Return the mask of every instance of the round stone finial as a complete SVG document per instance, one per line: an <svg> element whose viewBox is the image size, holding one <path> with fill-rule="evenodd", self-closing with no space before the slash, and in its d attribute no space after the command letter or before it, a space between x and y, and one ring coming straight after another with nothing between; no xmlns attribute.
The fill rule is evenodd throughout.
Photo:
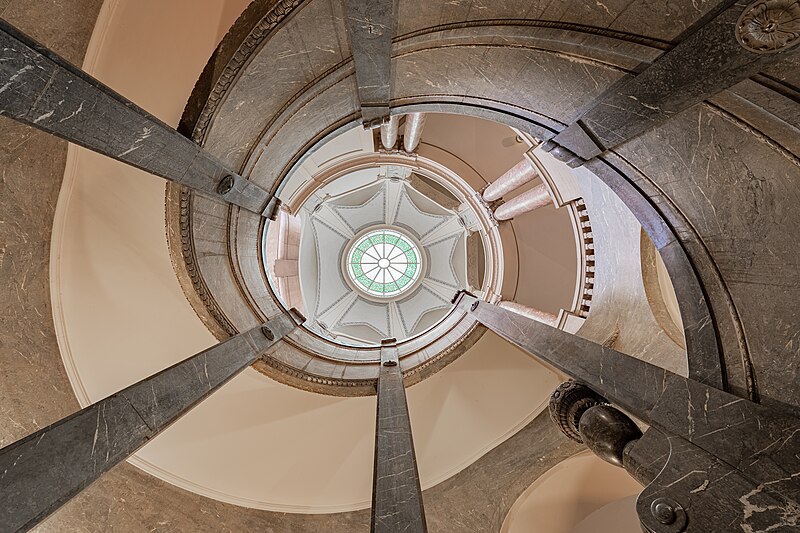
<svg viewBox="0 0 800 533"><path fill-rule="evenodd" d="M752 52L762 54L779 52L789 48L800 42L800 0L758 0L748 6L741 15L736 26L736 36L739 43L746 49Z"/></svg>
<svg viewBox="0 0 800 533"><path fill-rule="evenodd" d="M628 443L641 437L643 433L629 417L617 409L609 405L597 405L586 410L579 420L579 432L586 446L596 455L605 461L620 467L623 467L623 454L625 447Z"/></svg>

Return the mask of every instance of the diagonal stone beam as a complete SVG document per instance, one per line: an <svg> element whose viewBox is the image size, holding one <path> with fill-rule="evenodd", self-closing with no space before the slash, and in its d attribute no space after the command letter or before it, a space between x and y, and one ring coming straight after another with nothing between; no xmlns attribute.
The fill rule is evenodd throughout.
<svg viewBox="0 0 800 533"><path fill-rule="evenodd" d="M427 533L421 490L402 375L399 364L397 347L395 339L387 339L382 342L381 353L381 364L377 386L377 412L371 533L394 533L400 531L411 533Z"/></svg>
<svg viewBox="0 0 800 533"><path fill-rule="evenodd" d="M785 412L757 404L677 374L583 338L560 330L499 306L483 302L463 291L457 297L457 304L488 328L542 362L587 385L604 397L646 423L668 434L683 438L745 472L754 466L753 458L761 458L757 470L769 462L767 457L774 451L779 457L772 460L771 468L790 476L800 471L800 457L785 448L800 449L800 413ZM759 474L751 472L755 480Z"/></svg>
<svg viewBox="0 0 800 533"><path fill-rule="evenodd" d="M729 0L722 4L717 13L698 29L636 76L610 89L578 120L545 144L543 148L572 166L576 166L666 121L676 114L747 78L757 74L767 66L799 52L797 33L800 25L797 19L800 3L796 0L759 0L748 2ZM759 24L763 20L771 29Z"/></svg>
<svg viewBox="0 0 800 533"><path fill-rule="evenodd" d="M0 114L153 174L207 194L215 198L260 214L270 214L273 202L270 193L244 178L195 143L18 30L0 18Z"/></svg>
<svg viewBox="0 0 800 533"><path fill-rule="evenodd" d="M263 325L239 334L81 410L0 450L0 531L15 532L29 530L116 465L127 458L196 405L252 363L285 335L297 327L296 314L290 312L278 316Z"/></svg>
<svg viewBox="0 0 800 533"><path fill-rule="evenodd" d="M389 114L389 105L391 94L391 50L395 17L393 0L344 0L346 24L354 63L363 123L369 127L378 126Z"/></svg>
<svg viewBox="0 0 800 533"><path fill-rule="evenodd" d="M640 497L637 504L640 518L651 526L651 508L655 517L665 519L656 507L665 503L672 510L675 499L683 504L679 511L689 513L690 529L671 528L669 521L657 521L647 530L657 532L684 531L691 532L732 530L759 531L779 530L781 526L796 526L800 501L800 454L800 414L795 410L772 408L751 402L694 380L688 379L646 362L560 330L501 307L483 302L462 291L456 297L456 304L485 326L541 361L582 382L624 410L666 435L670 449L667 465ZM759 513L773 509L792 509L787 513ZM641 457L651 456L645 448L636 452Z"/></svg>

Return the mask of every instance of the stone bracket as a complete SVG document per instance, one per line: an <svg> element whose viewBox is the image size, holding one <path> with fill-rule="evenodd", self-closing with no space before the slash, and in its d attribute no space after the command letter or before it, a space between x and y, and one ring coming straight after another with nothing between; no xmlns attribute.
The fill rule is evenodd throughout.
<svg viewBox="0 0 800 533"><path fill-rule="evenodd" d="M272 196L269 200L261 215L272 221L276 220L282 204L281 200L275 196Z"/></svg>
<svg viewBox="0 0 800 533"><path fill-rule="evenodd" d="M571 168L576 168L584 164L586 161L570 150L562 146L552 139L544 142L541 147L543 151L550 153L552 156L568 165Z"/></svg>
<svg viewBox="0 0 800 533"><path fill-rule="evenodd" d="M601 154L606 149L592 138L592 136L583 125L580 121L570 125L548 142L557 144L573 153L582 160L586 161Z"/></svg>

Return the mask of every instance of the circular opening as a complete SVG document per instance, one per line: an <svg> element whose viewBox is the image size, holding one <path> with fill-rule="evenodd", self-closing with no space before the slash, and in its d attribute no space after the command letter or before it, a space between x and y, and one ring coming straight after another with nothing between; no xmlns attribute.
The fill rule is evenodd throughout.
<svg viewBox="0 0 800 533"><path fill-rule="evenodd" d="M420 274L421 268L421 255L417 245L406 235L396 230L378 229L367 233L354 241L347 254L346 266L347 274L356 288L367 294L380 298L387 298L399 295L413 287Z"/></svg>

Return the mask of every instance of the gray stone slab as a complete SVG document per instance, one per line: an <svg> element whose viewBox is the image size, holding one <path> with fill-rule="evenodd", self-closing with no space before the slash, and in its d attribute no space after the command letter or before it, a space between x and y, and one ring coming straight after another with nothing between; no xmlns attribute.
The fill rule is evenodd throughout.
<svg viewBox="0 0 800 533"><path fill-rule="evenodd" d="M258 213L262 213L270 198L269 193L240 176L209 153L162 122L21 32L0 18L0 46L3 50L3 59L0 63L0 114L47 132L94 151L154 174L208 194L218 200L232 203ZM229 176L233 180L225 195L218 192L221 180Z"/></svg>
<svg viewBox="0 0 800 533"><path fill-rule="evenodd" d="M375 457L375 467L373 476L372 533L393 533L401 531L412 533L422 533L427 531L419 477L402 374L400 368L396 343L384 341L381 351L381 364L377 387L377 411Z"/></svg>
<svg viewBox="0 0 800 533"><path fill-rule="evenodd" d="M128 457L194 406L249 365L297 325L289 314L282 314L265 325L250 330L197 354L47 427L40 430L0 450L0 531L25 531L34 526L114 466ZM270 336L261 330L269 327Z"/></svg>
<svg viewBox="0 0 800 533"><path fill-rule="evenodd" d="M362 119L366 124L381 119L389 115L389 103L391 96L392 68L391 53L395 22L394 9L394 0L344 0L347 32L350 39L352 55L355 68Z"/></svg>
<svg viewBox="0 0 800 533"><path fill-rule="evenodd" d="M554 138L556 142L587 160L626 141L723 90L796 53L797 47L765 53L748 50L737 39L737 22L742 13L750 8L748 3L738 2L723 10L636 76L612 87L579 121L598 145L594 150L579 138L569 136L569 128Z"/></svg>

